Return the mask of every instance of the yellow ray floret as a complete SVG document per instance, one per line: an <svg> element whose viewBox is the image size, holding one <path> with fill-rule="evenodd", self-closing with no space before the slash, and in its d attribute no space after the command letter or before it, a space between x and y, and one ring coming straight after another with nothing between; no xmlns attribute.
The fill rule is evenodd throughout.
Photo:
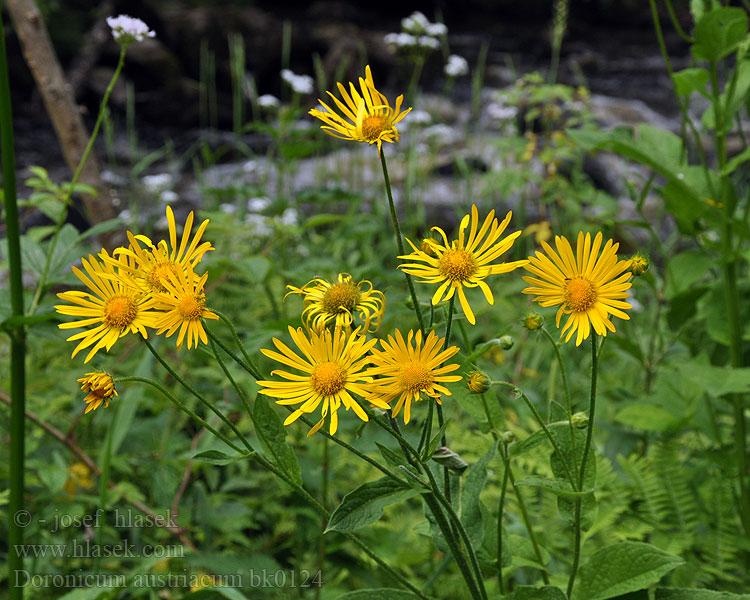
<svg viewBox="0 0 750 600"><path fill-rule="evenodd" d="M204 288L209 273L200 277L195 274L192 268L188 265L186 269L169 274L162 282L166 293L154 292L153 297L156 302L156 308L161 312L154 326L158 328L157 335L166 332L165 336L169 337L179 330L176 346L180 349L186 336L188 348L198 347L198 342L208 343L206 332L203 326L202 319L211 319L218 320L218 316L206 307L206 300Z"/></svg>
<svg viewBox="0 0 750 600"><path fill-rule="evenodd" d="M289 333L300 353L294 351L278 339L273 338L273 343L278 351L261 349L262 354L273 360L293 368L298 374L276 369L270 375L277 375L287 381L257 381L262 387L260 393L276 398L279 405L301 405L285 419L284 425L290 424L302 415L315 412L322 403L322 417L307 435L313 435L323 424L330 413L330 435L336 434L338 424L338 410L342 405L347 411L351 408L360 419L368 422L368 415L353 396L363 397L367 395L364 385L372 380L362 372L370 359L368 353L377 340L368 341L359 332L359 327L351 332L341 328L331 330L325 329L320 332L289 327ZM375 399L372 404L385 410L389 404Z"/></svg>
<svg viewBox="0 0 750 600"><path fill-rule="evenodd" d="M414 252L398 257L407 261L399 267L407 273L421 278L420 282L438 284L432 299L433 306L443 300L450 300L456 293L469 323L475 324L476 319L466 297L464 288L480 287L490 305L494 304L494 297L489 287L484 281L489 275L506 273L526 264L526 260L493 264L494 261L511 248L520 231L511 234L501 239L502 235L510 221L513 212L509 212L501 223L496 219L494 209L489 213L480 228L477 206L473 204L470 215L465 215L460 224L458 239L449 243L445 232L439 227L431 228L440 234L444 243L432 240L429 244L428 252L416 247L411 241L407 239Z"/></svg>
<svg viewBox="0 0 750 600"><path fill-rule="evenodd" d="M288 294L298 294L302 296L305 307L302 313L302 319L307 327L319 331L331 324L337 327L351 328L356 314L362 323L361 330L365 332L378 330L384 313L386 301L383 293L373 288L372 283L366 280L355 283L351 275L347 273L340 273L334 283L317 277L299 288L291 285L287 286Z"/></svg>
<svg viewBox="0 0 750 600"><path fill-rule="evenodd" d="M440 402L440 395L451 395L450 391L441 384L460 381L462 376L447 374L459 368L458 364L442 365L460 350L456 345L443 349L445 340L431 331L423 342L422 331L409 331L406 342L397 328L394 337L388 334L388 341L380 340L383 350L373 349L371 361L375 366L369 369L365 374L376 377L372 383L366 386L370 393L367 400L373 403L379 402L388 404L396 400L392 413L395 418L404 407L404 421L407 425L411 417L411 402L421 400L423 394Z"/></svg>
<svg viewBox="0 0 750 600"><path fill-rule="evenodd" d="M82 384L81 390L88 393L84 399L87 404L85 411L86 414L93 410L96 410L103 402L106 409L109 405L109 400L118 394L114 386L114 382L111 376L105 372L91 372L86 374L83 378L76 380Z"/></svg>
<svg viewBox="0 0 750 600"><path fill-rule="evenodd" d="M131 273L148 292L166 292L164 282L171 275L197 265L202 259L205 253L214 249L209 241L200 242L209 222L208 218L202 222L191 239L194 213L190 212L186 220L179 246L177 244L177 231L173 211L168 205L166 211L169 234L169 246L164 239L155 244L145 235L134 235L128 230L127 234L130 244L128 248L119 248L113 252L120 260L118 267Z"/></svg>
<svg viewBox="0 0 750 600"><path fill-rule="evenodd" d="M323 101L319 100L324 110L312 109L308 113L324 122L321 128L329 135L341 139L377 144L379 152L383 142L393 143L399 141L399 132L395 126L412 108L401 111L403 95L397 97L394 109L390 105L388 99L375 88L369 64L365 70L365 78L359 77L359 89L350 81L348 91L342 83L336 83L342 100L338 99L332 92L327 92L338 110L336 111Z"/></svg>
<svg viewBox="0 0 750 600"><path fill-rule="evenodd" d="M524 268L533 274L522 278L532 286L524 289L523 293L535 295L533 300L546 307L560 305L555 319L558 327L563 314L570 315L561 332L561 337L567 332L565 343L577 332L576 346L589 337L591 326L599 335L606 336L608 330L614 332L615 328L609 318L609 314L627 320L631 317L623 311L633 307L624 301L629 295L631 273L627 271L630 261L617 259L618 244L609 239L602 249L602 234L597 232L592 245L591 235L579 231L575 255L568 239L560 236L555 237L556 252L547 242L541 242L545 253L537 251Z"/></svg>
<svg viewBox="0 0 750 600"><path fill-rule="evenodd" d="M73 266L73 273L92 291L88 292L74 290L56 294L60 299L73 304L55 305L57 312L66 315L77 317L81 320L59 324L60 329L95 327L75 334L66 340L81 340L73 352L72 358L81 350L92 346L84 362L87 363L99 349L104 348L109 351L116 341L130 332L139 333L145 338L147 334L146 328L155 326L156 313L151 310L154 306L154 300L145 296L135 282L126 274L115 272L114 262L104 249L100 254L101 262L91 255L81 260L86 273Z"/></svg>

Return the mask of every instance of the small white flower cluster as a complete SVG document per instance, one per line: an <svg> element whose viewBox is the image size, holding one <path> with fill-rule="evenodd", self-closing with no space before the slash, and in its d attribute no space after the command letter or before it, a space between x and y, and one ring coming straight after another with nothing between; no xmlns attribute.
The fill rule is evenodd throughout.
<svg viewBox="0 0 750 600"><path fill-rule="evenodd" d="M111 29L113 37L117 43L127 47L134 42L140 42L146 39L155 37L155 32L151 30L142 20L125 15L120 15L116 17L107 17L106 22Z"/></svg>
<svg viewBox="0 0 750 600"><path fill-rule="evenodd" d="M384 41L390 46L398 50L413 49L435 50L440 48L440 42L438 38L447 34L447 27L441 23L431 23L423 13L417 11L408 17L402 19L401 25L402 29L401 33L390 33L384 36Z"/></svg>
<svg viewBox="0 0 750 600"><path fill-rule="evenodd" d="M416 11L408 17L402 19L401 23L402 31L416 35L425 35L433 37L439 37L447 34L447 27L442 23L431 23L423 13Z"/></svg>
<svg viewBox="0 0 750 600"><path fill-rule="evenodd" d="M287 83L288 83L294 92L300 94L312 94L314 90L314 82L313 78L307 75L298 75L288 69L284 69L281 73L281 78Z"/></svg>
<svg viewBox="0 0 750 600"><path fill-rule="evenodd" d="M516 106L505 104L502 100L488 103L486 110L489 117L496 120L503 121L508 121L516 118L518 111Z"/></svg>
<svg viewBox="0 0 750 600"><path fill-rule="evenodd" d="M469 65L466 59L458 55L450 55L445 65L444 70L445 75L452 78L455 78L469 74Z"/></svg>
<svg viewBox="0 0 750 600"><path fill-rule="evenodd" d="M261 108L265 108L270 109L278 107L281 101L276 97L270 94L264 94L258 97L258 104Z"/></svg>

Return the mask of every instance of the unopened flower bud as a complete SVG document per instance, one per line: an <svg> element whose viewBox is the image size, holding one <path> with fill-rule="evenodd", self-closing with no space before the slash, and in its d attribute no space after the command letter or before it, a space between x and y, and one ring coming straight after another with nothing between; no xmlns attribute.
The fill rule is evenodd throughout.
<svg viewBox="0 0 750 600"><path fill-rule="evenodd" d="M537 313L533 312L524 315L522 319L522 325L527 329L531 331L535 331L541 329L544 323L543 317Z"/></svg>
<svg viewBox="0 0 750 600"><path fill-rule="evenodd" d="M588 426L589 420L589 415L585 412L578 412L571 416L571 421L574 427L579 428L584 428Z"/></svg>
<svg viewBox="0 0 750 600"><path fill-rule="evenodd" d="M485 373L476 370L470 372L466 383L468 388L472 393L479 394L483 393L489 390L491 386L491 380Z"/></svg>
<svg viewBox="0 0 750 600"><path fill-rule="evenodd" d="M460 474L468 468L468 464L456 453L447 447L439 447L433 453L432 458L434 461L441 465L449 468L450 470Z"/></svg>
<svg viewBox="0 0 750 600"><path fill-rule="evenodd" d="M637 277L643 275L648 269L650 265L650 262L648 258L640 254L636 254L630 259L630 263L628 269L633 275Z"/></svg>
<svg viewBox="0 0 750 600"><path fill-rule="evenodd" d="M506 335L499 338L499 343L500 347L504 350L508 350L512 348L514 344L514 339L511 335Z"/></svg>
<svg viewBox="0 0 750 600"><path fill-rule="evenodd" d="M502 433L501 437L502 441L506 444L509 444L513 442L516 438L515 434L511 431L506 431Z"/></svg>
<svg viewBox="0 0 750 600"><path fill-rule="evenodd" d="M408 309L413 310L414 308L414 304L411 297L407 296L403 301L404 304Z"/></svg>

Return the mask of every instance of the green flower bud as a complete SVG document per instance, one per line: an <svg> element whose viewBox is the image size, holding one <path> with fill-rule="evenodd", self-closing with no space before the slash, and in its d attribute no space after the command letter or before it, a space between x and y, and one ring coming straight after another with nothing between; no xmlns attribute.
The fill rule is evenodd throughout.
<svg viewBox="0 0 750 600"><path fill-rule="evenodd" d="M544 323L543 317L537 313L533 312L524 315L522 319L522 325L527 329L531 331L535 331L541 329Z"/></svg>
<svg viewBox="0 0 750 600"><path fill-rule="evenodd" d="M515 434L511 431L506 431L501 434L501 438L502 440L505 444L509 444L513 442L516 438Z"/></svg>
<svg viewBox="0 0 750 600"><path fill-rule="evenodd" d="M640 254L636 254L630 259L630 263L628 269L633 275L637 277L643 275L648 269L650 265L650 262L648 258Z"/></svg>
<svg viewBox="0 0 750 600"><path fill-rule="evenodd" d="M491 380L485 373L476 370L470 372L466 383L468 388L472 393L479 394L486 392L491 388Z"/></svg>
<svg viewBox="0 0 750 600"><path fill-rule="evenodd" d="M588 426L589 418L588 413L584 412L578 412L573 415L571 419L573 425L577 428L585 428Z"/></svg>
<svg viewBox="0 0 750 600"><path fill-rule="evenodd" d="M458 474L460 474L467 469L469 465L456 453L447 447L439 447L433 452L432 459L439 464L446 467Z"/></svg>
<svg viewBox="0 0 750 600"><path fill-rule="evenodd" d="M504 350L508 350L512 348L514 344L514 339L511 335L506 335L499 338L499 343L500 347Z"/></svg>

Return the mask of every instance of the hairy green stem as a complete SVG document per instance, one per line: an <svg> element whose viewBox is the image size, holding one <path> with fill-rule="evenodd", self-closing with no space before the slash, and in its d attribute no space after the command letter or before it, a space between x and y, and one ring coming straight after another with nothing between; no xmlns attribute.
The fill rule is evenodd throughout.
<svg viewBox="0 0 750 600"><path fill-rule="evenodd" d="M15 550L23 545L23 528L19 525L15 516L24 509L25 409L25 378L26 330L24 324L20 323L9 329L10 341L10 448L8 482L9 489L8 508L8 558L7 575L9 583L9 600L19 600L23 599L23 587L15 586L15 574L23 572L23 556ZM20 248L20 233L16 191L14 139L9 77L8 72L4 28L0 18L0 150L2 157L3 196L9 271L9 284L12 317L21 319L24 314L24 297L22 277L22 262ZM0 0L0 13L2 13L2 0Z"/></svg>
<svg viewBox="0 0 750 600"><path fill-rule="evenodd" d="M501 595L505 594L504 582L502 573L503 551L503 529L502 525L509 473L508 445L504 442L501 445L501 449L504 466L503 480L501 486L501 492L498 504L497 531L497 558L498 584Z"/></svg>
<svg viewBox="0 0 750 600"><path fill-rule="evenodd" d="M241 340L240 339L234 326L230 319L222 313L214 309L211 309L229 328L234 340L242 355L249 369L243 365L241 365L257 379L261 378L260 370L258 368L250 358Z"/></svg>
<svg viewBox="0 0 750 600"><path fill-rule="evenodd" d="M455 299L455 292L449 302L443 351L448 347L451 334ZM444 495L450 504L451 501L450 472L448 466L443 466L444 484ZM435 401L438 419L438 424L441 429L444 425L444 417L441 403ZM441 440L441 445L447 448L447 437L444 430Z"/></svg>
<svg viewBox="0 0 750 600"><path fill-rule="evenodd" d="M394 227L399 256L405 255L401 230L393 199L391 187L384 150L381 148L379 153L384 177L392 222ZM404 273L420 329L426 334L423 318L411 276L407 273Z"/></svg>
<svg viewBox="0 0 750 600"><path fill-rule="evenodd" d="M583 490L588 456L590 451L593 433L595 414L599 355L597 351L598 334L591 332L591 355L592 359L589 416L582 458L581 466L578 477L578 490ZM574 557L567 589L567 596L570 600L580 561L581 545L581 516L583 499L579 497L575 501L574 528L575 533L574 546Z"/></svg>
<svg viewBox="0 0 750 600"><path fill-rule="evenodd" d="M198 422L201 426L240 454L246 453L225 436L214 428L209 424L193 410L179 400L162 385L152 380L146 378L134 376L127 376L125 377L119 377L114 379L115 383L121 383L135 382L147 384L155 388L163 395L188 416Z"/></svg>
<svg viewBox="0 0 750 600"><path fill-rule="evenodd" d="M568 478L574 491L579 491L578 483L557 442L552 435L537 409L522 390L510 382L502 381L494 381L493 383L504 385L510 388L522 398L532 413L535 419L542 429L559 457Z"/></svg>
<svg viewBox="0 0 750 600"><path fill-rule="evenodd" d="M149 350L169 374L179 383L199 400L225 423L228 425L242 443L244 444L248 451L255 451L245 437L236 427L232 421L218 409L208 400L181 377L176 372L159 354L147 338L143 338L143 341Z"/></svg>
<svg viewBox="0 0 750 600"><path fill-rule="evenodd" d="M718 200L724 204L724 215L722 231L722 259L724 292L729 340L730 363L733 368L743 367L742 328L739 304L739 292L737 282L737 271L738 261L733 249L733 234L732 221L735 209L735 204L730 193L730 180L724 172L727 161L726 134L725 128L726 116L721 101L718 77L717 61L710 61L710 76L715 122L714 137L719 171L721 178L721 195ZM750 489L748 485L748 465L746 441L747 428L744 412L744 399L738 394L733 394L729 397L733 407L735 426L734 441L740 488L738 513L746 533L750 533Z"/></svg>

